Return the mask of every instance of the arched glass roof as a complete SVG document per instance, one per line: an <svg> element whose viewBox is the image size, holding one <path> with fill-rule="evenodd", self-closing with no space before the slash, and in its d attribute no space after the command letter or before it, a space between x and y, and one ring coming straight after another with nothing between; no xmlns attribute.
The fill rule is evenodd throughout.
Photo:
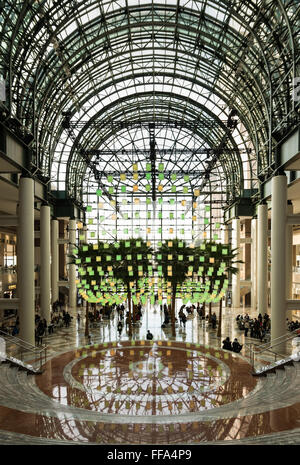
<svg viewBox="0 0 300 465"><path fill-rule="evenodd" d="M193 185L210 192L217 178L220 182L214 192L224 204L229 204L242 195L244 190L257 188L259 180L267 178L276 168L276 143L292 125L297 113L297 103L292 99L293 79L299 75L299 23L300 8L298 0L166 0L162 1L130 0L17 1L7 0L1 2L0 27L0 74L7 84L6 101L1 104L19 121L24 132L34 135L31 145L34 166L45 176L50 178L52 191L65 191L70 198L82 202L85 193L111 170L122 173L134 159L147 161L154 143L156 158L172 165L172 171L195 173Z"/></svg>

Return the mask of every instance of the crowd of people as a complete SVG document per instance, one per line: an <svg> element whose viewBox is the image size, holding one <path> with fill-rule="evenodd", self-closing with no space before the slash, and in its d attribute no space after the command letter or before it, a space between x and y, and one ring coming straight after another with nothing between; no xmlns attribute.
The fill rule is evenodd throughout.
<svg viewBox="0 0 300 465"><path fill-rule="evenodd" d="M63 307L63 305L59 300L52 305L51 321L47 323L46 319L41 317L37 311L35 317L35 340L37 345L43 344L43 337L54 332L55 328L69 327L73 317ZM248 313L237 315L236 320L238 329L244 332L244 337L257 338L262 342L267 340L271 327L271 321L270 317L266 312L263 316L260 312L257 317L252 317ZM110 319L117 315L116 321L119 337L121 337L124 327L127 332L130 324L130 315L124 304L118 304L109 305L107 304L99 308L94 305L88 313L89 323L95 323ZM180 325L185 333L186 327L186 323L189 316L193 316L195 311L201 320L206 320L211 328L215 330L217 323L216 313L206 314L204 306L197 305L193 305L181 305L175 323ZM239 352L243 346L235 339L232 343L228 336L223 342L223 348L235 352ZM138 326L142 318L142 305L138 304L131 313L131 323ZM164 316L162 328L170 326L171 322L170 307L165 303L161 308ZM287 317L286 322L287 331L294 331L300 328L300 321L291 321ZM18 335L20 327L19 316L17 316L16 321L10 331L12 335ZM77 316L78 328L80 325L81 317L79 312ZM152 334L148 331L145 338L151 339ZM2 331L7 329L2 325Z"/></svg>
<svg viewBox="0 0 300 465"><path fill-rule="evenodd" d="M257 317L251 318L247 312L245 315L240 315L242 314L237 315L236 319L237 323L239 329L244 332L245 337L258 338L262 343L267 337L270 332L271 324L271 320L268 314L266 312L263 317L260 312ZM249 337L248 335L249 332Z"/></svg>
<svg viewBox="0 0 300 465"><path fill-rule="evenodd" d="M287 317L286 323L287 321L287 330L292 332L298 329L300 329L300 322L298 320L294 321L290 320Z"/></svg>
<svg viewBox="0 0 300 465"><path fill-rule="evenodd" d="M51 319L49 323L36 312L35 319L35 341L37 345L42 344L43 337L49 334L49 335L54 333L54 328L69 327L72 319L72 317L69 312L63 309L61 313L55 313L51 315Z"/></svg>

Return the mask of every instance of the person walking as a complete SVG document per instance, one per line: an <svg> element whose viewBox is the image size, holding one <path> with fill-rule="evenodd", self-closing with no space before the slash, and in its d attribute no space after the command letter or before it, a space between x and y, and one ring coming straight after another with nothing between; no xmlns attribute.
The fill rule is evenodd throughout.
<svg viewBox="0 0 300 465"><path fill-rule="evenodd" d="M184 312L182 312L182 315L181 320L183 324L184 328L185 331L186 328L186 324L187 318Z"/></svg>
<svg viewBox="0 0 300 465"><path fill-rule="evenodd" d="M122 330L123 328L123 324L121 320L120 319L117 326L118 334L119 332L119 337L121 337Z"/></svg>
<svg viewBox="0 0 300 465"><path fill-rule="evenodd" d="M38 345L42 344L42 340L45 333L44 321L40 320L37 326L35 334L36 340L37 345Z"/></svg>

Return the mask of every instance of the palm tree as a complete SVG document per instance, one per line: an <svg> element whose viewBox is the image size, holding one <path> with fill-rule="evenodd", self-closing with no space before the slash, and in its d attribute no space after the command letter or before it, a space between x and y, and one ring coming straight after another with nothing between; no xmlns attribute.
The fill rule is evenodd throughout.
<svg viewBox="0 0 300 465"><path fill-rule="evenodd" d="M152 265L153 250L148 243L141 239L136 239L132 238L119 240L111 250L112 256L112 264L114 279L122 281L127 291L129 318L129 336L132 336L132 314L131 310L133 302L132 301L132 294L139 291L139 282L141 278L147 276ZM134 322L135 320L135 303L134 305Z"/></svg>
<svg viewBox="0 0 300 465"><path fill-rule="evenodd" d="M171 310L171 315L172 335L174 338L176 334L175 329L175 311L176 295L179 285L182 285L188 276L189 267L192 261L190 258L194 253L192 248L188 247L185 241L176 238L172 240L167 240L157 249L156 256L157 268L159 271L161 266L161 272L166 282L170 282L172 291Z"/></svg>
<svg viewBox="0 0 300 465"><path fill-rule="evenodd" d="M97 285L106 280L108 276L108 269L109 263L105 261L109 250L111 248L111 244L98 241L98 244L83 244L74 249L72 255L69 255L70 263L75 263L78 267L79 274L82 279L81 285L89 292L93 286L92 282L96 281ZM85 335L89 336L89 302L91 301L95 310L95 302L92 302L93 298L91 296L86 298L87 305L86 306L86 314Z"/></svg>
<svg viewBox="0 0 300 465"><path fill-rule="evenodd" d="M209 241L204 244L203 250L205 251L204 256L204 271L206 276L203 278L209 281L209 290L210 294L214 294L221 293L224 287L224 284L229 277L229 275L238 273L238 269L235 265L239 263L244 263L240 260L236 260L238 253L238 249L232 249L230 244L225 244L217 243L213 241ZM219 320L217 336L221 338L222 310L222 298L220 298L219 305ZM211 300L210 303L210 312L209 316L211 317Z"/></svg>

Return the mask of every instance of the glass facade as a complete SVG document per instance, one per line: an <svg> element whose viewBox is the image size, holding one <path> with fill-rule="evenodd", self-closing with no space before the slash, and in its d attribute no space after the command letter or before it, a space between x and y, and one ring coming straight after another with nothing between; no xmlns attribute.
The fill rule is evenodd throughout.
<svg viewBox="0 0 300 465"><path fill-rule="evenodd" d="M219 210L243 197L245 190L254 193L258 191L258 179L265 180L276 168L276 142L294 122L300 104L293 99L293 80L299 73L299 4L296 0L254 1L167 0L158 2L137 0L56 2L52 1L26 2L6 0L0 14L0 76L6 84L5 100L0 106L17 120L23 134L32 136L30 150L32 166L50 180L51 190L65 193L68 198L86 205L96 202L90 197L112 170L119 175L137 160L141 165L141 170L145 173L145 164L150 158L150 141L154 141L157 161L165 164L167 172L177 172L176 185L180 185L187 172L191 177L191 186L199 188L204 199L215 200L212 209ZM121 203L126 199L121 196L116 200ZM144 187L147 180L141 176Z"/></svg>

